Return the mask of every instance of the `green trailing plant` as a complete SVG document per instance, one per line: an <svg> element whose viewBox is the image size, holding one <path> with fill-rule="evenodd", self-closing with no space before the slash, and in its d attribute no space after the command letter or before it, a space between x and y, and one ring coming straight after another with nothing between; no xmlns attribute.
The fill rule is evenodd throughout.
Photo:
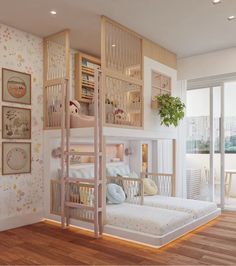
<svg viewBox="0 0 236 266"><path fill-rule="evenodd" d="M164 125L168 127L172 125L176 127L178 126L179 121L183 119L185 114L184 112L185 110L185 104L181 102L180 98L178 97L174 97L167 94L163 94L165 95L156 96L155 99L158 103L159 114L161 119L161 125Z"/></svg>

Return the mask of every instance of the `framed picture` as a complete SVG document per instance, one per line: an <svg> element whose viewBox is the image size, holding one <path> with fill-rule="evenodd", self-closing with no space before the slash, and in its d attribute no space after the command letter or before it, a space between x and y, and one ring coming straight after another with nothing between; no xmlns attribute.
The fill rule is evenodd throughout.
<svg viewBox="0 0 236 266"><path fill-rule="evenodd" d="M31 103L31 75L29 74L11 70L3 68L2 71L2 100L6 102L10 102L22 104L26 104L30 105Z"/></svg>
<svg viewBox="0 0 236 266"><path fill-rule="evenodd" d="M30 109L14 107L6 106L2 106L2 138L5 139L31 139L31 111Z"/></svg>
<svg viewBox="0 0 236 266"><path fill-rule="evenodd" d="M30 173L31 171L31 143L9 142L3 142L2 145L2 174L4 175L17 174Z"/></svg>

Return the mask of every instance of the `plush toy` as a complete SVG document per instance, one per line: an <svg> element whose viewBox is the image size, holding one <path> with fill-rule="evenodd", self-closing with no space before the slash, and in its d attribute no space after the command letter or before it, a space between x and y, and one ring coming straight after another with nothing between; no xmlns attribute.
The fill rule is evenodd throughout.
<svg viewBox="0 0 236 266"><path fill-rule="evenodd" d="M74 100L73 100L71 101L70 102L70 114L73 115L79 114L80 110L80 103L78 101Z"/></svg>

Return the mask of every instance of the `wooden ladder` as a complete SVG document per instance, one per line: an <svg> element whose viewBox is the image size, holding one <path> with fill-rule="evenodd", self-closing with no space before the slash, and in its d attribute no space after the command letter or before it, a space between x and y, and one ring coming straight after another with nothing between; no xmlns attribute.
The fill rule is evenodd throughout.
<svg viewBox="0 0 236 266"><path fill-rule="evenodd" d="M94 113L95 119L93 139L94 148L94 152L76 152L70 150L70 118L69 103L70 99L69 92L69 81L65 78L64 88L62 91L62 105L61 128L61 225L63 229L70 225L70 208L78 208L82 210L88 210L93 212L94 234L97 239L102 233L103 228L102 223L102 188L103 180L102 182L103 170L103 148L102 113L101 85L101 71L96 69L94 75L95 82L94 93ZM90 179L80 178L70 178L70 155L87 156L94 157L94 178ZM70 202L70 200L66 192L66 186L71 183L86 183L93 184L94 188L94 201L93 206L87 206L81 203Z"/></svg>

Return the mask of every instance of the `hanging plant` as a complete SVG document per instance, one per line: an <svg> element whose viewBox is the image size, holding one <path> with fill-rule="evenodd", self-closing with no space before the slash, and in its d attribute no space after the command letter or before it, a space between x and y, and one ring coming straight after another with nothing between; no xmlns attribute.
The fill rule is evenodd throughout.
<svg viewBox="0 0 236 266"><path fill-rule="evenodd" d="M159 113L161 120L161 125L164 125L168 127L172 125L176 127L178 126L179 121L183 119L185 114L184 112L185 108L185 104L181 102L180 98L178 97L174 97L167 94L163 94L165 95L155 96L154 101L156 101L158 106Z"/></svg>

